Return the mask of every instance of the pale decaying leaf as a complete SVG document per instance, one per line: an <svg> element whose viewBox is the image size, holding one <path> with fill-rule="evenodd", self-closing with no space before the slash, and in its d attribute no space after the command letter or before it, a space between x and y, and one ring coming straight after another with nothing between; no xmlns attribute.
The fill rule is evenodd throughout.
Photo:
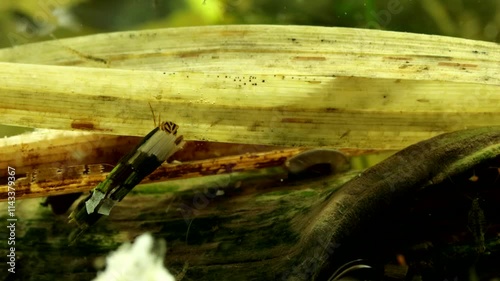
<svg viewBox="0 0 500 281"><path fill-rule="evenodd" d="M43 128L86 130L112 134L143 136L151 129L149 102L162 118L178 123L186 139L273 145L330 146L344 148L370 148L399 149L442 132L474 127L500 124L500 48L498 44L438 36L357 29L298 26L235 25L177 28L114 33L45 42L0 50L0 75L4 78L0 84L2 123Z"/></svg>
<svg viewBox="0 0 500 281"><path fill-rule="evenodd" d="M44 131L41 135L46 140L38 143L33 135L23 141L12 139L5 140L2 145L0 167L2 174L10 165L21 175L19 196L38 196L88 190L104 178L109 168L138 142L139 138L112 136L127 135L144 136L151 129L153 121L149 104L162 119L177 122L185 139L272 145L372 149L398 149L439 133L469 127L500 124L500 57L499 46L491 43L436 36L356 29L296 26L215 26L150 30L105 34L31 44L0 50L0 74L4 78L0 84L2 123L41 128L66 129L104 133L110 135L97 135L81 132ZM231 158L212 164L195 163L194 173L199 176L201 170L218 171L236 163L242 165L240 160ZM291 150L283 155L269 157L266 161L282 161L299 150ZM175 175L186 175L188 166L183 166ZM22 193L23 182L30 186ZM165 180L166 173L158 177Z"/></svg>

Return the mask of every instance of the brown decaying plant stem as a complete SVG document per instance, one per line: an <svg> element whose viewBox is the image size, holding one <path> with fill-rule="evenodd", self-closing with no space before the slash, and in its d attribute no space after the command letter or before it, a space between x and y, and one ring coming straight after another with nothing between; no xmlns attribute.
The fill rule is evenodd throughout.
<svg viewBox="0 0 500 281"><path fill-rule="evenodd" d="M0 143L0 179L2 183L7 183L7 166L13 167L16 172L16 181L15 185L16 199L40 197L78 192L84 192L92 189L105 178L122 156L129 152L141 139L136 137L116 136L83 133L65 134L46 136L38 140L29 135L18 136L19 141ZM287 159L307 148L287 148L270 146L191 141L185 144L184 148L173 156L170 160L178 160L172 164L165 163L153 173L144 179L141 183L152 183L175 179L187 178L226 173L248 171L267 167L282 166ZM344 153L351 156L364 154L377 151L353 149L343 149ZM8 196L8 185L0 185L0 201L6 201Z"/></svg>

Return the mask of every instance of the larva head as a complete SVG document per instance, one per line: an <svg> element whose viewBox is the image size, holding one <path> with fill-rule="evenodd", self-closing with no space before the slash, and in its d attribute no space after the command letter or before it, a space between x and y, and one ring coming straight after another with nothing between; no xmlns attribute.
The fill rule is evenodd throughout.
<svg viewBox="0 0 500 281"><path fill-rule="evenodd" d="M172 122L168 121L166 122L161 122L159 126L160 130L161 130L165 132L169 133L175 136L177 135L177 131L179 127L178 125Z"/></svg>

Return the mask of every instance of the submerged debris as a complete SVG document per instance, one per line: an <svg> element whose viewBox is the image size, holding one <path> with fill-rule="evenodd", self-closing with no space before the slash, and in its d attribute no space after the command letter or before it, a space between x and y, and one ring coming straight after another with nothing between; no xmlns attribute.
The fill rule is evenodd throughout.
<svg viewBox="0 0 500 281"><path fill-rule="evenodd" d="M145 233L138 237L133 244L127 243L120 246L116 251L111 253L106 259L106 269L97 276L93 281L125 280L144 281L174 281L175 279L163 265L163 261L166 251L165 241L161 240L155 241L150 233Z"/></svg>

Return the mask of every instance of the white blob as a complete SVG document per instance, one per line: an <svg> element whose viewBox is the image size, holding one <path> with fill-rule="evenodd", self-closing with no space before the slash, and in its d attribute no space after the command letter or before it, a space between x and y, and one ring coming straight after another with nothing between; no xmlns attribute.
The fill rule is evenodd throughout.
<svg viewBox="0 0 500 281"><path fill-rule="evenodd" d="M163 265L163 261L166 250L164 243L155 243L151 234L145 233L138 237L133 244L127 243L122 244L116 251L111 253L106 259L106 267L105 271L99 273L97 277L92 281L175 281L175 279ZM155 244L161 244L160 246Z"/></svg>

